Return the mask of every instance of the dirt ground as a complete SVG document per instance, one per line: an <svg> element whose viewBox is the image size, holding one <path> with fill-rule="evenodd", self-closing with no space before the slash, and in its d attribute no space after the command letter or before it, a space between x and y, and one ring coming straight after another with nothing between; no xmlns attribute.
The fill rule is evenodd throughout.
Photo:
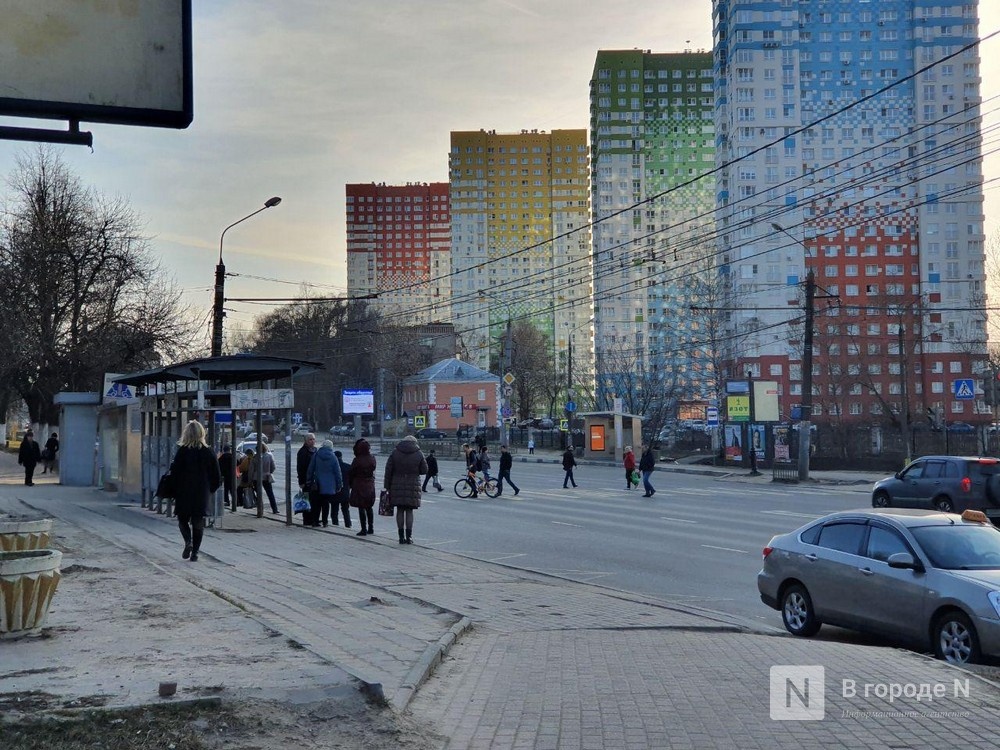
<svg viewBox="0 0 1000 750"><path fill-rule="evenodd" d="M97 535L65 523L55 526L51 546L63 552L62 575L44 631L39 637L0 641L0 750L112 748L116 750L201 750L205 749L262 750L312 748L430 749L442 746L444 740L414 718L368 701L353 678L300 645L267 628L225 598L199 588L129 550L109 545ZM177 695L160 699L157 691L162 681L176 681ZM19 511L0 502L0 513Z"/></svg>

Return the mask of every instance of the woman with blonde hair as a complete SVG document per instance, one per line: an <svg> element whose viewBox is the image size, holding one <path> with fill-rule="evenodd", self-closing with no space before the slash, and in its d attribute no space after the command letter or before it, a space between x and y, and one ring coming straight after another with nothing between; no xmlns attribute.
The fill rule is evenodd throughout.
<svg viewBox="0 0 1000 750"><path fill-rule="evenodd" d="M214 452L205 444L205 428L195 419L187 423L177 444L178 448L169 470L173 485L175 502L174 506L179 528L185 544L182 557L192 562L197 561L205 526L205 518L210 512L210 499L222 482L219 464Z"/></svg>

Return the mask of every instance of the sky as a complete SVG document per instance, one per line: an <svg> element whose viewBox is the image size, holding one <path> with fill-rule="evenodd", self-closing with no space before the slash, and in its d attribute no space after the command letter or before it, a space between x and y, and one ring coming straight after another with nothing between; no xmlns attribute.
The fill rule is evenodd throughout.
<svg viewBox="0 0 1000 750"><path fill-rule="evenodd" d="M589 124L589 83L597 50L638 48L659 52L711 49L711 0L448 0L215 0L194 2L194 122L182 130L82 123L93 134L95 147L57 146L66 164L82 182L107 195L125 197L141 218L152 249L184 293L184 299L203 319L207 350L214 275L222 230L279 195L282 202L226 232L224 247L227 297L295 297L307 282L310 294L331 296L346 294L345 183L447 181L450 131L587 128ZM1000 37L982 45L983 99L1000 94L1000 41ZM227 303L226 328L247 327L270 307L247 303ZM0 179L12 173L16 156L34 146L0 140ZM981 35L1000 29L1000 1L981 0ZM987 192L987 236L1000 231L1000 196ZM0 118L0 125L64 127L58 123ZM986 179L1000 175L1000 161L990 157L985 164Z"/></svg>

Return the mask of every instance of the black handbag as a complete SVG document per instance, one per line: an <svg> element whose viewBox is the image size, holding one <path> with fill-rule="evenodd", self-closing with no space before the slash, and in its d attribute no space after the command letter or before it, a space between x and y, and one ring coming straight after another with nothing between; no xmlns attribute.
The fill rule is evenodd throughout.
<svg viewBox="0 0 1000 750"><path fill-rule="evenodd" d="M162 475L158 483L155 496L162 499L173 499L175 496L175 490L173 478L168 470L167 472Z"/></svg>
<svg viewBox="0 0 1000 750"><path fill-rule="evenodd" d="M391 497L388 489L383 489L380 494L378 510L378 515L383 516L392 516L394 513L393 507L391 503Z"/></svg>

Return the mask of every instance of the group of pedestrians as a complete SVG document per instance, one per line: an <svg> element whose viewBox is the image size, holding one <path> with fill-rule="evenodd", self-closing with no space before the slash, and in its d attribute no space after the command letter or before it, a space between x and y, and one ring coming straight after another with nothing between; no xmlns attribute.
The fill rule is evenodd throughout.
<svg viewBox="0 0 1000 750"><path fill-rule="evenodd" d="M265 444L257 461L251 448L236 467L229 445L217 457L205 442L205 429L194 419L186 424L169 470L174 484L175 509L184 545L182 558L197 562L212 496L220 486L225 488L224 498L235 510L259 479L268 497L273 514L278 512L273 490L274 459ZM345 528L352 528L350 508L357 509L360 536L374 535L375 477L377 464L367 440L361 438L354 443L352 463L346 463L341 452L328 439L317 449L315 435L309 432L297 454L296 466L299 489L308 496L310 509L303 514L304 527L339 525L342 517ZM432 449L426 458L412 434L399 441L386 461L382 483L394 512L400 544L412 544L414 511L421 506L421 496L430 481L439 492L438 463ZM656 494L650 480L656 462L651 446L643 445L638 466L631 445L625 449L626 489L639 485L635 477L637 467L648 498ZM476 497L476 472L482 472L488 481L491 464L487 445L474 448L465 443L466 471ZM520 489L511 479L512 459L508 446L502 445L497 481L500 495L505 481L518 496ZM577 466L573 449L568 447L561 460L565 474L563 487L577 487L572 470ZM31 484L28 466L34 467L31 432L18 458L26 468L26 484ZM233 475L239 473L240 485L233 488Z"/></svg>
<svg viewBox="0 0 1000 750"><path fill-rule="evenodd" d="M59 442L57 433L53 432L42 449L34 438L33 430L27 429L18 451L18 462L24 469L25 473L24 486L34 486L33 478L38 462L43 464L42 474L49 473L54 473L59 449Z"/></svg>

